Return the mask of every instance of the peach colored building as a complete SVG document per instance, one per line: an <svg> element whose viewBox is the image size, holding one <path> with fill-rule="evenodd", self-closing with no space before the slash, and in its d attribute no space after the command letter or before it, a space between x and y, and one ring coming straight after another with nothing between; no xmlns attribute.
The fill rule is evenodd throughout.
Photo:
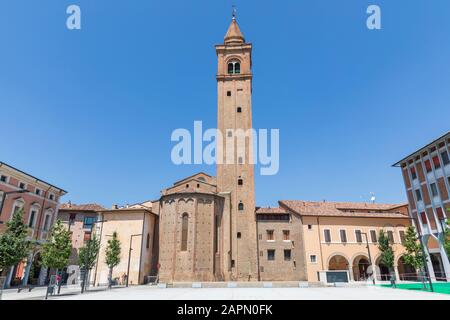
<svg viewBox="0 0 450 320"><path fill-rule="evenodd" d="M72 253L69 261L69 265L78 265L78 250L85 245L87 241L91 239L96 227L96 222L98 219L99 214L98 212L106 209L98 204L85 204L77 205L69 202L61 204L58 214L58 218L65 224L71 233L72 245Z"/></svg>
<svg viewBox="0 0 450 320"><path fill-rule="evenodd" d="M66 194L66 191L47 182L33 176L3 162L0 162L0 206L2 209L0 213L0 234L4 230L6 222L10 220L14 212L20 209L24 209L24 221L29 226L28 233L29 239L36 241L38 245L27 260L17 265L8 272L4 269L2 274L7 274L6 286L31 283L36 284L43 284L48 276L46 268L41 267L40 262L39 245L46 241L57 215L60 197ZM1 203L4 194L5 196L4 203ZM29 274L34 264L33 272Z"/></svg>
<svg viewBox="0 0 450 320"><path fill-rule="evenodd" d="M108 279L109 269L105 262L105 250L107 246L107 242L111 237L114 232L117 232L121 245L121 257L119 265L113 269L113 277L118 283L122 283L126 279L125 275L129 274L129 285L142 284L146 283L147 277L151 275L156 275L157 271L158 255L158 216L151 211L150 203L143 203L143 204L120 208L115 207L110 210L102 210L98 212L100 221L98 236L100 240L100 250L96 266L90 276L90 281L96 285L108 285Z"/></svg>
<svg viewBox="0 0 450 320"><path fill-rule="evenodd" d="M395 271L399 280L406 280L416 278L416 272L404 264L402 257L404 253L404 248L401 243L404 236L406 227L410 225L407 204L395 205L360 203L321 202L299 201L279 201L280 208L260 208L256 211L258 224L259 260L261 280L294 280L315 282L322 281L320 274L325 271L348 271L348 281L355 281L367 280L372 273L368 267L375 264L375 278L379 280L388 280L389 270L380 262L377 238L380 230L384 230L391 240L395 254ZM368 244L368 249L366 242L366 235Z"/></svg>

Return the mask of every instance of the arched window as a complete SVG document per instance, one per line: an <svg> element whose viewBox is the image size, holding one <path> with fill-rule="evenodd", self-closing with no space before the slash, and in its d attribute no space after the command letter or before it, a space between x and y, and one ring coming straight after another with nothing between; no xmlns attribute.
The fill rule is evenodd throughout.
<svg viewBox="0 0 450 320"><path fill-rule="evenodd" d="M22 199L18 199L14 202L11 214L11 220L13 216L16 212L18 212L24 208L25 204L25 203Z"/></svg>
<svg viewBox="0 0 450 320"><path fill-rule="evenodd" d="M236 74L240 74L240 63L238 62L237 61L234 65L234 73Z"/></svg>
<svg viewBox="0 0 450 320"><path fill-rule="evenodd" d="M241 201L238 205L238 210L240 211L244 210L244 205Z"/></svg>
<svg viewBox="0 0 450 320"><path fill-rule="evenodd" d="M233 74L234 72L234 66L232 62L231 62L229 63L228 64L228 74Z"/></svg>
<svg viewBox="0 0 450 320"><path fill-rule="evenodd" d="M240 62L238 61L230 61L228 64L228 74L240 74Z"/></svg>
<svg viewBox="0 0 450 320"><path fill-rule="evenodd" d="M189 218L187 213L184 213L182 217L182 225L181 244L181 251L187 251L188 230L188 220Z"/></svg>
<svg viewBox="0 0 450 320"><path fill-rule="evenodd" d="M29 217L28 226L29 228L33 228L35 227L36 219L37 216L40 208L36 205L33 205L30 210Z"/></svg>

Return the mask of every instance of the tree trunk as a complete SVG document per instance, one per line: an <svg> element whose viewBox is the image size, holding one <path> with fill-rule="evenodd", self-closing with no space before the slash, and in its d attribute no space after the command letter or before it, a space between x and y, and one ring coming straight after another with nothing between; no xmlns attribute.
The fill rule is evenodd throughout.
<svg viewBox="0 0 450 320"><path fill-rule="evenodd" d="M111 289L112 285L112 275L113 269L111 266L109 270L108 283L108 288Z"/></svg>

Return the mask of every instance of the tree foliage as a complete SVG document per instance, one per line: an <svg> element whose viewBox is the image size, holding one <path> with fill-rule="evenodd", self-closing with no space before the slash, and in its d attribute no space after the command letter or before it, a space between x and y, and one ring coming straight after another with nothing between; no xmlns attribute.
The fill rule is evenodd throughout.
<svg viewBox="0 0 450 320"><path fill-rule="evenodd" d="M94 237L86 242L84 246L79 249L79 254L78 252L79 260L79 264L80 268L89 270L93 268L95 265L96 261L99 251L100 245L100 241L94 236Z"/></svg>
<svg viewBox="0 0 450 320"><path fill-rule="evenodd" d="M121 243L119 239L118 238L117 232L114 232L111 239L107 241L106 256L106 261L105 261L109 268L111 269L117 266L120 262L121 247Z"/></svg>
<svg viewBox="0 0 450 320"><path fill-rule="evenodd" d="M391 270L392 270L394 266L394 262L395 258L391 243L390 244L389 238L386 233L382 230L380 230L378 242L378 247L381 253L380 258L382 263Z"/></svg>
<svg viewBox="0 0 450 320"><path fill-rule="evenodd" d="M32 247L32 242L27 239L27 232L28 228L23 219L24 212L22 208L13 213L12 219L6 223L6 230L0 237L0 269L6 270L27 258L31 251Z"/></svg>
<svg viewBox="0 0 450 320"><path fill-rule="evenodd" d="M418 240L416 231L414 226L409 226L406 231L405 236L405 240L403 244L405 248L406 252L403 258L405 263L415 268L415 270L422 270L424 267L424 258L426 259L423 254L423 248Z"/></svg>
<svg viewBox="0 0 450 320"><path fill-rule="evenodd" d="M71 235L69 231L64 227L60 219L58 219L52 228L50 238L47 242L43 244L43 249L41 253L42 261L43 265L49 268L62 269L67 266L71 254L72 246L71 239Z"/></svg>

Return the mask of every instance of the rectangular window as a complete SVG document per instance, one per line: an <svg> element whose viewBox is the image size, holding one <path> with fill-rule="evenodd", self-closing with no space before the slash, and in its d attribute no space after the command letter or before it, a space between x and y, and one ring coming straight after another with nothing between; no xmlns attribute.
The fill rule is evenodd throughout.
<svg viewBox="0 0 450 320"><path fill-rule="evenodd" d="M390 242L392 244L394 243L394 239L393 232L391 231L387 231L387 235Z"/></svg>
<svg viewBox="0 0 450 320"><path fill-rule="evenodd" d="M71 213L69 217L69 224L72 225L74 224L76 217L76 213Z"/></svg>
<svg viewBox="0 0 450 320"><path fill-rule="evenodd" d="M346 230L340 230L340 238L342 243L347 243Z"/></svg>
<svg viewBox="0 0 450 320"><path fill-rule="evenodd" d="M267 250L267 260L272 261L276 260L275 259L275 251L276 250L271 249Z"/></svg>
<svg viewBox="0 0 450 320"><path fill-rule="evenodd" d="M51 194L49 195L49 199L53 201L54 200L54 196L55 195Z"/></svg>
<svg viewBox="0 0 450 320"><path fill-rule="evenodd" d="M355 230L355 232L356 242L361 243L362 243L362 237L361 230Z"/></svg>
<svg viewBox="0 0 450 320"><path fill-rule="evenodd" d="M432 158L435 169L439 169L441 166L440 161L438 157L439 156L435 156Z"/></svg>
<svg viewBox="0 0 450 320"><path fill-rule="evenodd" d="M431 183L430 186L432 194L433 198L434 197L438 196L438 190L436 184L437 183Z"/></svg>
<svg viewBox="0 0 450 320"><path fill-rule="evenodd" d="M432 171L432 168L430 160L425 160L424 164L425 163L426 172L428 173Z"/></svg>
<svg viewBox="0 0 450 320"><path fill-rule="evenodd" d="M420 215L422 223L422 224L426 225L427 224L427 220L425 212L421 212Z"/></svg>
<svg viewBox="0 0 450 320"><path fill-rule="evenodd" d="M439 208L436 208L436 212L439 220L445 220L445 215L444 217L443 209L441 207L437 207Z"/></svg>
<svg viewBox="0 0 450 320"><path fill-rule="evenodd" d="M230 97L231 95L231 91L227 91L227 96Z"/></svg>
<svg viewBox="0 0 450 320"><path fill-rule="evenodd" d="M286 261L290 261L291 259L291 250L289 249L285 249L284 252L284 260Z"/></svg>
<svg viewBox="0 0 450 320"><path fill-rule="evenodd" d="M274 230L268 230L266 231L267 235L267 240L271 240L270 241L274 240Z"/></svg>
<svg viewBox="0 0 450 320"><path fill-rule="evenodd" d="M37 188L35 190L35 194L38 195L40 195L41 194L41 190Z"/></svg>
<svg viewBox="0 0 450 320"><path fill-rule="evenodd" d="M258 237L259 240L262 240L262 234L259 234Z"/></svg>
<svg viewBox="0 0 450 320"><path fill-rule="evenodd" d="M443 162L444 166L445 166L449 164L450 164L450 159L447 151L443 151L442 153L441 151L441 155Z"/></svg>
<svg viewBox="0 0 450 320"><path fill-rule="evenodd" d="M85 242L89 241L91 238L91 232L85 232L84 235L84 240L83 238L84 242Z"/></svg>
<svg viewBox="0 0 450 320"><path fill-rule="evenodd" d="M418 189L415 190L417 201L422 201L422 195L420 190Z"/></svg>
<svg viewBox="0 0 450 320"><path fill-rule="evenodd" d="M310 262L312 263L316 263L317 262L317 258L316 255L310 255Z"/></svg>
<svg viewBox="0 0 450 320"><path fill-rule="evenodd" d="M308 226L308 230L312 230L312 225L309 224Z"/></svg>
<svg viewBox="0 0 450 320"><path fill-rule="evenodd" d="M400 240L403 245L405 242L405 233L402 229L402 231L399 231Z"/></svg>
<svg viewBox="0 0 450 320"><path fill-rule="evenodd" d="M44 231L49 231L50 227L50 215L46 215L45 217L44 224Z"/></svg>
<svg viewBox="0 0 450 320"><path fill-rule="evenodd" d="M3 175L0 176L0 181L6 183L7 181L7 176Z"/></svg>
<svg viewBox="0 0 450 320"><path fill-rule="evenodd" d="M325 229L324 232L325 241L326 243L330 243L331 241L331 234L329 229Z"/></svg>
<svg viewBox="0 0 450 320"><path fill-rule="evenodd" d="M371 230L370 232L371 236L371 239L372 243L377 243L377 234L375 230Z"/></svg>
<svg viewBox="0 0 450 320"><path fill-rule="evenodd" d="M21 182L20 184L19 182L19 188L23 190L25 189L25 183Z"/></svg>
<svg viewBox="0 0 450 320"><path fill-rule="evenodd" d="M417 179L417 175L416 171L414 167L411 167L410 169L411 175L413 180Z"/></svg>
<svg viewBox="0 0 450 320"><path fill-rule="evenodd" d="M290 240L290 231L288 230L283 230L283 240L287 241Z"/></svg>
<svg viewBox="0 0 450 320"><path fill-rule="evenodd" d="M32 210L30 214L29 227L29 228L33 228L34 226L34 222L36 214L36 211L34 210Z"/></svg>
<svg viewBox="0 0 450 320"><path fill-rule="evenodd" d="M91 229L92 228L94 223L96 220L96 218L94 217L85 217L83 223L83 228Z"/></svg>

